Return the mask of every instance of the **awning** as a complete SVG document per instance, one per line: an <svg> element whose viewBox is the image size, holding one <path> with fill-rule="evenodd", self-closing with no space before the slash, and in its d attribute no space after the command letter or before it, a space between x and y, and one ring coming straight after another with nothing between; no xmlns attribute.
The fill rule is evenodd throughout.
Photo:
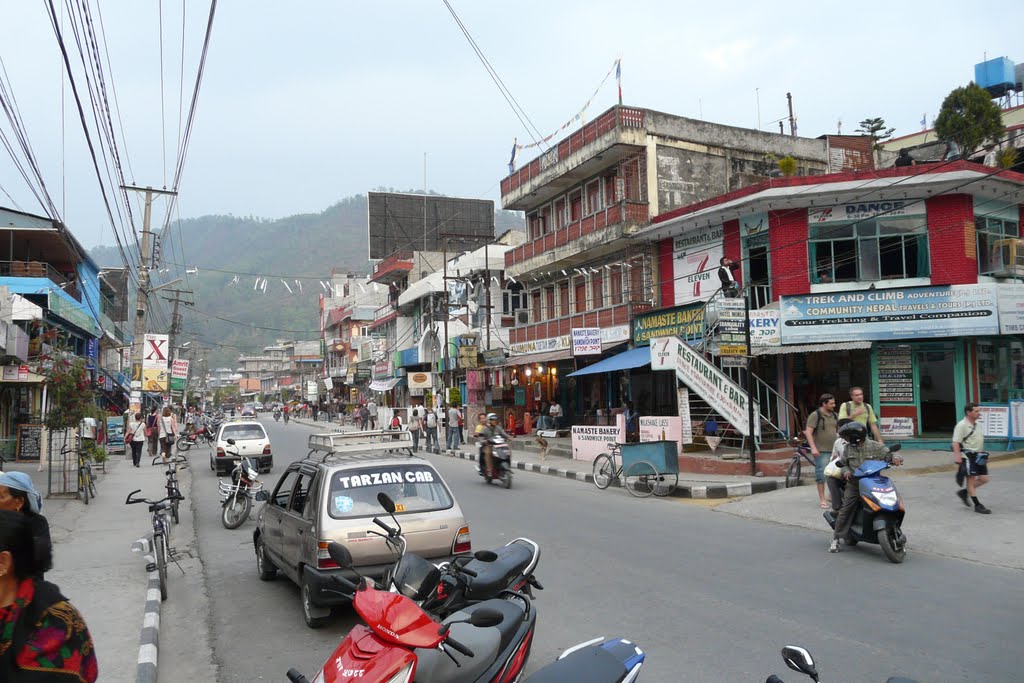
<svg viewBox="0 0 1024 683"><path fill-rule="evenodd" d="M605 359L569 374L570 377L631 369L650 364L651 360L651 349L647 347L641 347L626 351Z"/></svg>
<svg viewBox="0 0 1024 683"><path fill-rule="evenodd" d="M369 386L369 389L375 391L390 391L405 377L398 377L396 378L392 378L372 381Z"/></svg>
<svg viewBox="0 0 1024 683"><path fill-rule="evenodd" d="M847 342L772 346L753 346L753 355L757 356L766 355L776 355L800 353L811 353L860 349L870 349L872 342L868 341L851 341Z"/></svg>
<svg viewBox="0 0 1024 683"><path fill-rule="evenodd" d="M563 349L556 351L541 352L511 356L505 361L504 366L509 367L541 363L547 363L555 361L567 359L571 357L571 349Z"/></svg>

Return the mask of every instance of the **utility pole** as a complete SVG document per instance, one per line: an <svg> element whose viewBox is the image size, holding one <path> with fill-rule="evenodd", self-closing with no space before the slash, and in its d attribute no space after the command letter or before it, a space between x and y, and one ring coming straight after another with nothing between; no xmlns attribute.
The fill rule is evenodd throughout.
<svg viewBox="0 0 1024 683"><path fill-rule="evenodd" d="M491 336L490 338L491 320L491 313L490 276L488 250L488 245L486 242L484 246L485 256L485 271L484 275L485 281L485 301L486 305L485 310L484 323L486 331L486 349L490 351Z"/></svg>
<svg viewBox="0 0 1024 683"><path fill-rule="evenodd" d="M790 133L791 137L796 137L796 123L793 111L793 107L792 96L788 91L786 95L787 99L789 115Z"/></svg>
<svg viewBox="0 0 1024 683"><path fill-rule="evenodd" d="M130 190L145 193L145 198L142 237L140 245L139 264L139 283L137 297L137 307L134 325L134 336L132 348L132 389L136 388L135 381L137 376L141 389L142 371L142 364L144 352L144 337L146 329L146 319L150 286L149 270L152 266L150 262L150 235L151 211L153 195L161 195L176 196L177 192L166 190L157 190L150 187L120 186L125 190Z"/></svg>
<svg viewBox="0 0 1024 683"><path fill-rule="evenodd" d="M179 311L179 305L193 306L194 302L181 298L182 294L190 295L194 293L190 290L172 289L166 291L173 293L174 297L164 297L173 304L171 326L169 332L169 346L172 352L178 348L176 345L177 337L181 331L181 321L182 317Z"/></svg>

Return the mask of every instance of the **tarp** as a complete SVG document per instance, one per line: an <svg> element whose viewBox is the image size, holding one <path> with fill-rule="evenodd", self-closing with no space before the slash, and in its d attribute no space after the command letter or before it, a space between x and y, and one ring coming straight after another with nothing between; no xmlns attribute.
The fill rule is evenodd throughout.
<svg viewBox="0 0 1024 683"><path fill-rule="evenodd" d="M649 364L651 360L651 349L647 347L641 347L626 351L605 359L569 374L569 377L625 370L644 366Z"/></svg>
<svg viewBox="0 0 1024 683"><path fill-rule="evenodd" d="M375 391L388 391L394 388L404 377L396 377L398 378L393 378L377 380L372 381L369 386L369 389Z"/></svg>

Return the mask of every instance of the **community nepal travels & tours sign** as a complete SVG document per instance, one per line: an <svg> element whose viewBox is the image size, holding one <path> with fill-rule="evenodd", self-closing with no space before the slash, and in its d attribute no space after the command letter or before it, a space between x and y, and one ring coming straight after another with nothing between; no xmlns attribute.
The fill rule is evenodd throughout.
<svg viewBox="0 0 1024 683"><path fill-rule="evenodd" d="M782 344L805 344L837 341L951 337L952 336L999 335L996 290L994 285L978 284L848 292L781 297Z"/></svg>
<svg viewBox="0 0 1024 683"><path fill-rule="evenodd" d="M675 303L685 304L708 299L721 286L716 272L721 258L724 254L724 227L720 224L696 229L673 239L673 271Z"/></svg>

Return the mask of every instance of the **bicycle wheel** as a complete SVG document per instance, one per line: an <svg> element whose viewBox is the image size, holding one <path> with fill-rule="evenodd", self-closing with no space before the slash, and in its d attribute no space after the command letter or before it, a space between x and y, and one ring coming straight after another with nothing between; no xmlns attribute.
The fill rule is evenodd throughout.
<svg viewBox="0 0 1024 683"><path fill-rule="evenodd" d="M601 490L607 489L615 477L615 469L614 462L608 454L602 453L596 457L593 463L593 477L595 486Z"/></svg>
<svg viewBox="0 0 1024 683"><path fill-rule="evenodd" d="M80 497L87 506L90 500L90 495L86 472L83 467L80 467L78 477L78 489Z"/></svg>
<svg viewBox="0 0 1024 683"><path fill-rule="evenodd" d="M179 519L179 500L177 496L177 489L175 486L174 491L175 496L171 502L171 516L174 524L178 524L180 520Z"/></svg>
<svg viewBox="0 0 1024 683"><path fill-rule="evenodd" d="M666 473L659 473L653 485L653 492L655 496L663 497L671 495L676 489L678 485L678 473L664 472Z"/></svg>
<svg viewBox="0 0 1024 683"><path fill-rule="evenodd" d="M154 535L154 551L158 574L161 600L162 601L166 600L168 595L167 584L167 564L168 560L167 555L166 538L160 533Z"/></svg>
<svg viewBox="0 0 1024 683"><path fill-rule="evenodd" d="M788 488L798 486L801 472L801 460L799 456L795 456L787 470L785 478L785 487Z"/></svg>
<svg viewBox="0 0 1024 683"><path fill-rule="evenodd" d="M623 477L626 488L633 495L641 498L650 496L654 491L659 475L657 470L651 462L646 460L638 460L630 465L623 473Z"/></svg>
<svg viewBox="0 0 1024 683"><path fill-rule="evenodd" d="M97 494L95 483L95 479L91 471L91 467L87 468L88 487L91 498L95 498Z"/></svg>

